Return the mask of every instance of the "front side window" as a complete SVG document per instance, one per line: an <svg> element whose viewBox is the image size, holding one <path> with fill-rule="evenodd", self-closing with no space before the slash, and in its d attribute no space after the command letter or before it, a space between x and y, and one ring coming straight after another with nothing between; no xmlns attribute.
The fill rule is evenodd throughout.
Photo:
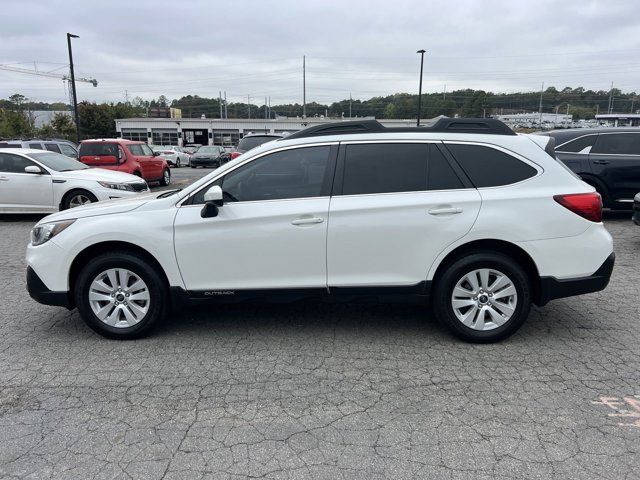
<svg viewBox="0 0 640 480"><path fill-rule="evenodd" d="M472 182L476 188L503 186L520 182L536 175L538 171L531 166L512 156L497 149L486 146L467 144L454 144L446 143L447 147Z"/></svg>
<svg viewBox="0 0 640 480"><path fill-rule="evenodd" d="M286 199L315 197L328 195L329 167L328 169L330 146L321 146L290 149L266 155L235 169L216 182L223 189L225 202L237 202ZM206 187L195 196L194 203L203 203L204 192L210 187Z"/></svg>
<svg viewBox="0 0 640 480"><path fill-rule="evenodd" d="M142 149L143 155L148 156L152 156L154 155L153 152L150 147L146 144L144 144L140 145L141 149Z"/></svg>
<svg viewBox="0 0 640 480"><path fill-rule="evenodd" d="M582 137L572 140L560 146L556 147L556 151L562 152L579 153L589 147L592 147L597 137L596 135L587 135Z"/></svg>
<svg viewBox="0 0 640 480"><path fill-rule="evenodd" d="M28 166L33 166L36 164L22 156L1 152L0 153L0 172L5 173L25 173L25 168Z"/></svg>
<svg viewBox="0 0 640 480"><path fill-rule="evenodd" d="M640 134L636 133L618 133L616 134L600 134L591 152L594 153L616 155L623 155L627 154L634 155L640 155Z"/></svg>

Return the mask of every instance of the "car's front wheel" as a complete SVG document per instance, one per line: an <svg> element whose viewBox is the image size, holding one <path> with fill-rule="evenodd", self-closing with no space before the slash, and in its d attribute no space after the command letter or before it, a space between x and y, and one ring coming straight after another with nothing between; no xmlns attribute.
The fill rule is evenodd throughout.
<svg viewBox="0 0 640 480"><path fill-rule="evenodd" d="M434 310L439 320L461 339L472 342L492 342L504 339L516 332L528 317L531 303L531 287L529 278L521 266L509 257L495 252L476 252L465 256L455 261L447 267L443 274L438 278L434 293Z"/></svg>
<svg viewBox="0 0 640 480"><path fill-rule="evenodd" d="M91 329L106 337L117 339L128 339L139 338L147 334L163 319L168 307L167 302L167 289L161 273L146 260L132 253L126 252L114 252L100 255L89 261L81 271L75 283L74 295L76 304L82 318Z"/></svg>
<svg viewBox="0 0 640 480"><path fill-rule="evenodd" d="M167 186L170 184L171 180L171 176L170 171L169 169L165 169L163 172L163 175L159 183L160 183L161 186Z"/></svg>
<svg viewBox="0 0 640 480"><path fill-rule="evenodd" d="M61 209L64 210L77 207L96 202L98 201L96 197L90 192L86 190L73 190L65 195L61 203Z"/></svg>

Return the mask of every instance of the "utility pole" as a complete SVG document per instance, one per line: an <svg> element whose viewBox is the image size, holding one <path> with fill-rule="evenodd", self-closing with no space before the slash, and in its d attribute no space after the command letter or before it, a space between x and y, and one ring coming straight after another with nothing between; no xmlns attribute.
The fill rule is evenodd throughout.
<svg viewBox="0 0 640 480"><path fill-rule="evenodd" d="M567 106L567 113L565 114L569 115L569 109L570 105L568 103Z"/></svg>
<svg viewBox="0 0 640 480"><path fill-rule="evenodd" d="M611 85L609 102L608 113L610 114L612 113L613 103L613 83L612 81Z"/></svg>
<svg viewBox="0 0 640 480"><path fill-rule="evenodd" d="M268 110L269 114L268 116L270 120L271 118L271 111L270 96L268 98Z"/></svg>
<svg viewBox="0 0 640 480"><path fill-rule="evenodd" d="M444 86L443 100L446 100L446 83Z"/></svg>
<svg viewBox="0 0 640 480"><path fill-rule="evenodd" d="M423 49L422 49L415 52L421 54L421 65L420 69L419 88L418 104L417 121L417 127L421 126L420 125L421 110L422 80L423 76L423 72L424 54L427 52Z"/></svg>
<svg viewBox="0 0 640 480"><path fill-rule="evenodd" d="M352 95L350 91L349 109L349 117L351 120L352 116Z"/></svg>
<svg viewBox="0 0 640 480"><path fill-rule="evenodd" d="M125 102L128 106L129 102L128 90L125 90Z"/></svg>
<svg viewBox="0 0 640 480"><path fill-rule="evenodd" d="M250 113L250 95L248 94L247 96L248 100L247 104L248 110L248 116L249 120L251 118Z"/></svg>
<svg viewBox="0 0 640 480"><path fill-rule="evenodd" d="M303 114L303 118L306 118L306 56L303 56Z"/></svg>
<svg viewBox="0 0 640 480"><path fill-rule="evenodd" d="M225 90L224 95L224 109L225 119L229 119L228 118L227 101L226 92Z"/></svg>
<svg viewBox="0 0 640 480"><path fill-rule="evenodd" d="M267 98L265 95L265 101L264 105L265 109L264 107L265 113L264 111L265 115L265 119L267 119Z"/></svg>
<svg viewBox="0 0 640 480"><path fill-rule="evenodd" d="M67 33L68 52L69 54L70 71L73 99L74 116L76 127L76 131L77 141L78 145L81 141L81 130L79 117L78 110L76 89L75 80L74 67L73 62L71 42L71 38L78 38L80 36L69 33Z"/></svg>
<svg viewBox="0 0 640 480"><path fill-rule="evenodd" d="M635 96L633 96L631 102L631 108L630 113L633 114L634 100L635 102Z"/></svg>
<svg viewBox="0 0 640 480"><path fill-rule="evenodd" d="M541 127L542 125L542 114L543 96L544 86L544 82L542 82L540 97L539 108L539 123Z"/></svg>
<svg viewBox="0 0 640 480"><path fill-rule="evenodd" d="M220 117L222 120L223 116L222 97L222 93L220 90L219 92L219 101Z"/></svg>

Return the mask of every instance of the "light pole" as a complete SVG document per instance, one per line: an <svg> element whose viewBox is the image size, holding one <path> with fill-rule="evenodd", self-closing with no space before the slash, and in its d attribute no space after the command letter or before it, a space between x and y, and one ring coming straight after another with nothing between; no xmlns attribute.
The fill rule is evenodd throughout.
<svg viewBox="0 0 640 480"><path fill-rule="evenodd" d="M417 127L421 126L420 125L421 111L421 98L422 84L423 72L424 54L427 52L423 49L422 49L415 52L421 54L420 78L419 83L419 95L418 100L417 123Z"/></svg>
<svg viewBox="0 0 640 480"><path fill-rule="evenodd" d="M70 67L70 72L72 88L73 103L75 122L76 126L77 140L78 145L81 141L81 136L80 123L79 119L78 110L76 90L74 70L73 60L72 55L71 38L79 38L79 36L70 33L66 33L67 37L68 48Z"/></svg>

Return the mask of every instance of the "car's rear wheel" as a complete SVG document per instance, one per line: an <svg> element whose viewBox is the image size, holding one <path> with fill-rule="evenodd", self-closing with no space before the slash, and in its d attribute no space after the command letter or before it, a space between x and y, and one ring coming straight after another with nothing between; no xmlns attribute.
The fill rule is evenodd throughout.
<svg viewBox="0 0 640 480"><path fill-rule="evenodd" d="M167 186L170 184L171 180L171 176L170 171L169 169L165 169L163 172L163 175L159 183L160 183L161 186Z"/></svg>
<svg viewBox="0 0 640 480"><path fill-rule="evenodd" d="M98 201L96 197L90 192L86 190L73 190L65 195L64 199L61 203L62 210L73 208L84 205L96 202Z"/></svg>
<svg viewBox="0 0 640 480"><path fill-rule="evenodd" d="M509 257L495 252L486 251L469 254L451 263L437 281L434 294L434 309L437 317L454 334L465 341L484 343L502 340L516 332L528 317L531 303L531 285L527 274L520 265Z"/></svg>
<svg viewBox="0 0 640 480"><path fill-rule="evenodd" d="M168 307L167 302L167 289L161 273L144 259L132 253L126 252L114 252L100 255L89 261L79 274L74 289L75 301L81 316L89 327L103 336L116 339L132 339L144 336L163 319Z"/></svg>

